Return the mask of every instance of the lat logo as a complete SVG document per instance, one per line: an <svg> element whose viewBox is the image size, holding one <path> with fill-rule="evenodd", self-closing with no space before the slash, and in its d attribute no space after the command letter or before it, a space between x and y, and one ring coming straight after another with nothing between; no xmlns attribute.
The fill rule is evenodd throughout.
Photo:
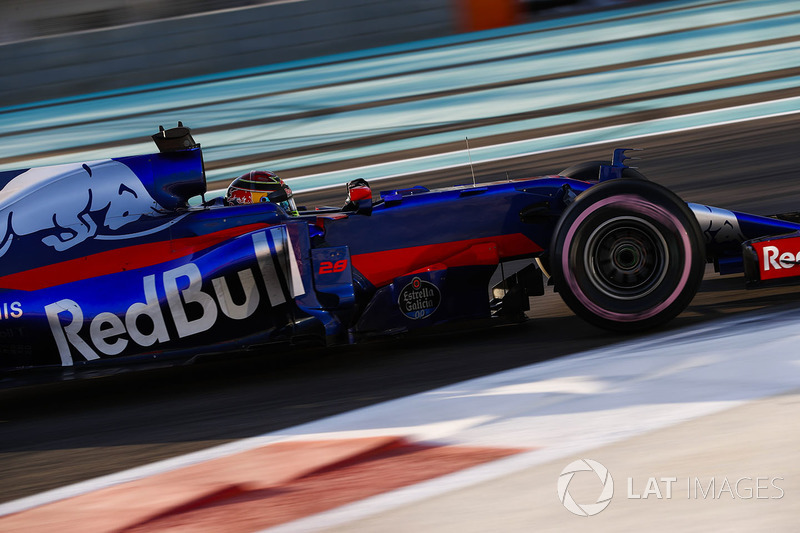
<svg viewBox="0 0 800 533"><path fill-rule="evenodd" d="M605 466L598 462L590 459L580 459L572 462L563 469L558 479L557 488L559 499L566 509L572 513L584 517L593 516L603 511L610 503L614 493L614 485L612 476ZM595 473L602 485L602 490L595 503L577 503L569 492L569 487L575 474L583 471Z"/></svg>

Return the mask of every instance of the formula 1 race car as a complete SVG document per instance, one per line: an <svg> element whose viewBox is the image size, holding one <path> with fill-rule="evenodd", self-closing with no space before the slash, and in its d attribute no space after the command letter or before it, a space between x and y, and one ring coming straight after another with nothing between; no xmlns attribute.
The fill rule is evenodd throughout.
<svg viewBox="0 0 800 533"><path fill-rule="evenodd" d="M201 149L181 124L153 135L159 153L0 173L0 368L7 374L38 368L93 368L139 361L176 360L276 343L323 345L355 342L471 318L519 319L529 307L529 297L543 294L548 279L573 311L591 323L610 330L633 331L664 324L690 304L710 260L721 273L744 272L750 285L800 274L800 225L794 221L736 213L715 207L690 204L625 165L625 149L617 149L611 162L583 162L556 175L430 190L420 186L383 192L375 201L367 183L358 179L349 189L358 189L343 208L285 210L286 190L277 190L259 203L229 205L216 199L193 207L188 201L207 192ZM498 283L489 285L496 272L503 273Z"/></svg>

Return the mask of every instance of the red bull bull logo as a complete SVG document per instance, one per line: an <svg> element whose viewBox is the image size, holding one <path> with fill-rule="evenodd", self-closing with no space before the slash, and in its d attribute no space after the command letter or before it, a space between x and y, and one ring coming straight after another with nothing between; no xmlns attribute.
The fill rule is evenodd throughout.
<svg viewBox="0 0 800 533"><path fill-rule="evenodd" d="M98 235L99 229L94 217L99 213L105 213L102 225L110 230L115 231L147 214L152 213L161 207L150 195L136 174L124 164L113 160L103 160L79 164L68 164L30 169L15 177L0 190L0 257L10 249L15 236L45 232L41 242L57 251L64 251Z"/></svg>

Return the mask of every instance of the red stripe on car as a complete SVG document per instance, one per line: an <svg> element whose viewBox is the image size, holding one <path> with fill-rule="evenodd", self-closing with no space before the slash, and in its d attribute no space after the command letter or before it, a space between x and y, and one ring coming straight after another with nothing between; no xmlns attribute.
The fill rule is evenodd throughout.
<svg viewBox="0 0 800 533"><path fill-rule="evenodd" d="M150 243L111 250L0 277L0 288L32 291L124 271L146 267L188 256L218 244L226 240L269 226L268 224L256 223L198 236Z"/></svg>
<svg viewBox="0 0 800 533"><path fill-rule="evenodd" d="M511 234L410 247L355 255L351 257L352 265L374 285L378 287L389 284L396 277L425 270L436 264L435 270L441 269L438 264L450 267L497 264L500 258L505 258L526 255L542 251L541 247L521 233Z"/></svg>

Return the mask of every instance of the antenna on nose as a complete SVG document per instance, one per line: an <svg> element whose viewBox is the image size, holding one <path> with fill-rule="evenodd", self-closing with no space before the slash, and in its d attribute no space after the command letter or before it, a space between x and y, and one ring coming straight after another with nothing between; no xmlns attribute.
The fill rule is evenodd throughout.
<svg viewBox="0 0 800 533"><path fill-rule="evenodd" d="M470 150L468 137L465 137L466 145L466 149L467 149L470 166L472 177L473 183L473 187L477 186L476 185L476 181L475 177L473 164L472 162Z"/></svg>

